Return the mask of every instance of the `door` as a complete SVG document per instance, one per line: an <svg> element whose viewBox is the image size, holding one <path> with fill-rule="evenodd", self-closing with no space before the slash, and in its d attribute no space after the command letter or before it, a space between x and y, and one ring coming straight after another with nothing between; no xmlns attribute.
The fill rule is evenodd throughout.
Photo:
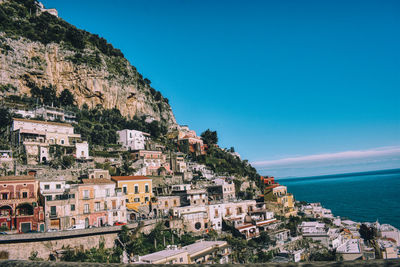
<svg viewBox="0 0 400 267"><path fill-rule="evenodd" d="M89 219L87 218L85 218L85 228L88 228L89 226Z"/></svg>
<svg viewBox="0 0 400 267"><path fill-rule="evenodd" d="M31 230L31 223L22 223L20 224L21 226L21 232L27 233L28 232Z"/></svg>

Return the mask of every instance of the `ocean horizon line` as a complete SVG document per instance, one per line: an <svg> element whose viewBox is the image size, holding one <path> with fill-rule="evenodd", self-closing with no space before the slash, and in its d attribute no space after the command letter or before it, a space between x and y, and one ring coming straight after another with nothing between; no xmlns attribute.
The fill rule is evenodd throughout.
<svg viewBox="0 0 400 267"><path fill-rule="evenodd" d="M351 176L364 176L372 174L387 174L400 172L400 168L396 168L394 169L384 169L367 171L359 172L348 172L344 173L328 174L319 175L305 176L301 176L297 177L293 176L278 178L275 177L276 180L286 180L305 179L326 178L337 178Z"/></svg>

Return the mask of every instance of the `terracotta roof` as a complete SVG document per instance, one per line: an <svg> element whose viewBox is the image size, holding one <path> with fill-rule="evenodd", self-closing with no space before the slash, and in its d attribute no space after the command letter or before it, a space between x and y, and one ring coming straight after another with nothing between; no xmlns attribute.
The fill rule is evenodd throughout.
<svg viewBox="0 0 400 267"><path fill-rule="evenodd" d="M65 126L72 127L72 125L68 123L55 122L49 121L32 120L28 119L18 118L13 118L14 121L16 121L30 122L34 123L47 124L52 125Z"/></svg>
<svg viewBox="0 0 400 267"><path fill-rule="evenodd" d="M247 224L242 226L236 227L236 229L240 230L248 228L257 227L255 225L251 224Z"/></svg>
<svg viewBox="0 0 400 267"><path fill-rule="evenodd" d="M26 175L22 176L0 176L0 181L5 181L22 180L35 180L35 177L30 175Z"/></svg>
<svg viewBox="0 0 400 267"><path fill-rule="evenodd" d="M271 189L281 186L280 184L274 184L272 185L265 188L267 189Z"/></svg>
<svg viewBox="0 0 400 267"><path fill-rule="evenodd" d="M123 181L140 180L151 180L151 178L144 176L112 176L112 178L110 179L117 181Z"/></svg>
<svg viewBox="0 0 400 267"><path fill-rule="evenodd" d="M103 178L98 178L96 179L82 179L83 184L113 184L113 182L111 180Z"/></svg>
<svg viewBox="0 0 400 267"><path fill-rule="evenodd" d="M270 224L278 222L277 220L272 220L274 221L270 221L258 223L255 225L259 226L266 225L266 224Z"/></svg>

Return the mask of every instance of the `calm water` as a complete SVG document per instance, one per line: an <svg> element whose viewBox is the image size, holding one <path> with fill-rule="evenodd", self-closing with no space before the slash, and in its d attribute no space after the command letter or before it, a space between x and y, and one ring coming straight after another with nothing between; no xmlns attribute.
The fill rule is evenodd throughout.
<svg viewBox="0 0 400 267"><path fill-rule="evenodd" d="M400 169L395 170L361 173L299 178L277 179L279 183L288 187L288 191L294 194L296 200L311 202L319 202L326 208L331 209L334 215L348 218L355 221L364 222L368 221L372 222L378 219L380 223L387 223L391 224L397 228L400 228Z"/></svg>

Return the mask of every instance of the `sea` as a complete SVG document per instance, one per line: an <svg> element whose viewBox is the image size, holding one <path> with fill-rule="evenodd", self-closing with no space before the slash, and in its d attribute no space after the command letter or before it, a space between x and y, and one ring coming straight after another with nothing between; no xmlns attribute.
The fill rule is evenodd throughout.
<svg viewBox="0 0 400 267"><path fill-rule="evenodd" d="M287 186L288 192L293 193L296 200L310 202L320 202L323 207L332 210L333 215L359 222L374 222L378 220L381 223L389 223L400 230L400 169L393 170L387 170L342 174L308 177L275 179L281 184Z"/></svg>

